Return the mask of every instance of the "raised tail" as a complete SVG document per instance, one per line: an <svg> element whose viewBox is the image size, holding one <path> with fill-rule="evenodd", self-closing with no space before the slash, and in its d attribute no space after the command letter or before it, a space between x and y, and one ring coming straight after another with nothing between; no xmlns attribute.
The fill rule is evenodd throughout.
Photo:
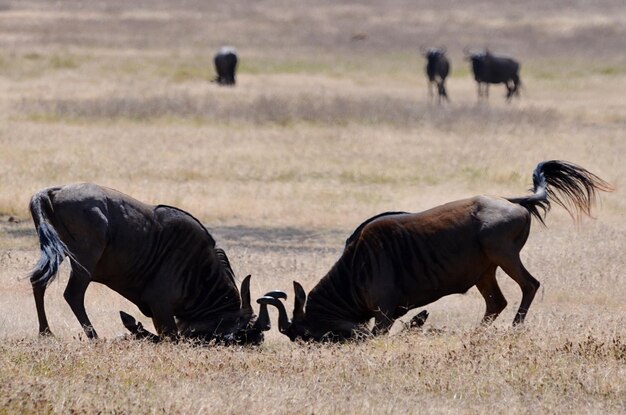
<svg viewBox="0 0 626 415"><path fill-rule="evenodd" d="M611 191L615 190L610 184L594 174L579 166L565 161L552 160L539 163L533 173L533 194L525 197L507 198L511 202L519 204L525 208L543 224L545 215L550 209L550 201L554 202L561 206L577 221L583 213L590 217L592 204L596 201L598 191Z"/></svg>
<svg viewBox="0 0 626 415"><path fill-rule="evenodd" d="M30 202L30 211L39 237L41 254L40 258L34 269L30 272L29 277L33 286L46 286L55 279L61 264L66 256L70 255L69 251L67 247L60 238L55 228L50 222L50 217L53 213L52 203L48 191L51 189L46 189L34 195Z"/></svg>

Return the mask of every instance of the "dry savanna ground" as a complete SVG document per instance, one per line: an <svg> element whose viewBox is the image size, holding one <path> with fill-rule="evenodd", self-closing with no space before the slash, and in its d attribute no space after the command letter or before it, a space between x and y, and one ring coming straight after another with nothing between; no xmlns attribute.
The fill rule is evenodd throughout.
<svg viewBox="0 0 626 415"><path fill-rule="evenodd" d="M626 9L622 1L480 1L467 4L454 1L365 1L354 5L331 1L26 1L0 0L0 413L626 413L626 198L622 190L626 173ZM525 194L538 161L562 158L582 165L615 185L617 192L602 194L593 216L576 223L558 206L549 213L546 228L535 222L522 256L527 267L542 284L523 329L509 327L522 294L504 273L497 276L510 305L492 327L478 328L485 304L476 289L428 305L431 315L423 332L406 331L398 322L391 335L359 343L332 345L292 344L274 329L257 348L195 347L189 344L147 344L118 339L123 332L117 311L124 308L151 326L137 309L104 286L90 286L85 305L102 339L89 343L61 295L68 276L67 263L47 294L47 312L55 338L39 340L33 299L25 276L38 259L38 245L27 210L30 195L43 187L86 180L115 188L147 202L176 205L198 216L228 253L238 277L253 273L253 296L275 288L288 290L292 302L291 280L298 280L310 290L339 257L344 239L366 217L385 210L419 211L447 201L482 193L509 196ZM522 98L505 105L503 86L492 87L489 104L477 104L475 87L461 53L465 46L475 49L485 46L522 60ZM419 46L446 45L454 68L448 84L451 103L442 107L429 103ZM237 87L221 88L212 83L212 55L222 44L234 44L241 58Z"/></svg>

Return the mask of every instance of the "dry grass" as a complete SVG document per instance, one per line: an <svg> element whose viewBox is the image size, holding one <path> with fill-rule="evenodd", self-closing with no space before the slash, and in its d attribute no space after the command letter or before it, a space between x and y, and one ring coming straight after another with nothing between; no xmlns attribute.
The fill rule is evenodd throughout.
<svg viewBox="0 0 626 415"><path fill-rule="evenodd" d="M626 411L626 254L626 198L621 190L626 176L625 154L626 10L621 2L507 2L479 1L459 8L456 1L359 2L359 6L333 2L188 2L0 2L0 386L0 413L158 413L450 413L622 413ZM123 309L140 316L137 308L101 285L87 291L86 308L103 340L87 343L62 296L68 268L47 293L46 304L55 340L36 339L36 316L28 282L20 278L37 262L37 242L27 212L29 195L46 186L87 180L114 187L147 202L177 205L199 216L229 254L238 277L253 273L253 296L274 288L288 289L296 279L310 290L339 257L344 239L365 217L386 210L419 210L473 194L521 195L530 184L532 170L538 161L555 158L578 162L614 184L619 191L603 196L595 218L575 225L560 208L549 213L547 229L536 224L522 255L526 266L543 283L523 330L509 328L520 299L519 288L504 273L497 276L510 305L492 328L477 328L485 306L477 291L445 298L427 307L431 314L424 333L404 332L398 322L391 336L351 345L295 345L273 330L261 347L250 349L143 344L116 339L123 331L116 311ZM461 53L463 46L485 46L522 59L523 98L505 106L503 88L493 87L489 105L476 105L475 88ZM451 104L444 107L428 104L419 45L446 44L452 57ZM209 58L221 44L234 44L242 59L237 88L221 88L208 82L213 76ZM354 33L365 33L365 40L351 41Z"/></svg>

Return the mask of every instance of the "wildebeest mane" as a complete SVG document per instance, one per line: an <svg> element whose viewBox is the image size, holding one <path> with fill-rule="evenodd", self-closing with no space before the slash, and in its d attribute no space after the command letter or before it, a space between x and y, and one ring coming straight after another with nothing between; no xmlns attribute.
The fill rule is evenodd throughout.
<svg viewBox="0 0 626 415"><path fill-rule="evenodd" d="M355 267L368 266L354 257L359 252L358 244L349 244L343 254L326 275L309 294L306 304L306 312L308 316L318 322L336 322L339 316L343 319L353 321L361 319L367 308L362 302L359 284L353 280L356 272Z"/></svg>
<svg viewBox="0 0 626 415"><path fill-rule="evenodd" d="M202 228L209 240L217 261L212 267L209 252L203 260L201 277L193 281L188 281L184 290L189 294L193 293L186 301L185 308L192 311L183 317L191 320L200 319L214 313L230 310L239 310L241 306L241 299L236 283L236 279L229 260L224 250L215 246L215 241L205 226L196 217L182 209L168 205L157 205L155 209L163 208L177 211L192 219ZM216 272L220 278L215 278Z"/></svg>
<svg viewBox="0 0 626 415"><path fill-rule="evenodd" d="M398 215L403 214L407 214L407 212L401 211L387 211L389 212L384 212L371 217L358 226L354 232L349 236L345 243L346 247L357 239L361 233L364 228L370 223L382 217L387 216Z"/></svg>
<svg viewBox="0 0 626 415"><path fill-rule="evenodd" d="M160 204L155 207L155 210L161 208L165 208L174 210L184 214L184 215L188 216L192 219L202 228L209 238L214 244L214 240L213 238L206 227L202 224L202 222L190 213L180 208L169 205L164 204Z"/></svg>

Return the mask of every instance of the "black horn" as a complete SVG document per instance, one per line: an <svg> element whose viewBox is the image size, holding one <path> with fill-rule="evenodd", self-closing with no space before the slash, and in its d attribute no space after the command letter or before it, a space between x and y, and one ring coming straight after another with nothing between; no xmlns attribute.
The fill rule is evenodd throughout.
<svg viewBox="0 0 626 415"><path fill-rule="evenodd" d="M302 319L304 316L304 308L306 301L306 294L302 286L298 282L294 281L293 283L294 287L295 295L293 317L293 319L296 320Z"/></svg>
<svg viewBox="0 0 626 415"><path fill-rule="evenodd" d="M256 300L261 306L265 305L270 304L274 306L278 309L279 317L279 331L285 335L291 325L291 321L289 319L285 308L283 304L280 299L269 296L265 296Z"/></svg>
<svg viewBox="0 0 626 415"><path fill-rule="evenodd" d="M258 317L254 325L254 328L263 331L268 331L271 327L271 323L267 306L267 303L263 302L259 302L260 306L259 313ZM284 291L276 290L275 291L271 291L265 294L264 297L271 297L277 299L286 299L287 295Z"/></svg>
<svg viewBox="0 0 626 415"><path fill-rule="evenodd" d="M251 305L250 286L251 275L247 275L244 279L241 285L240 296L241 294L242 308L246 313L253 314L253 310Z"/></svg>

